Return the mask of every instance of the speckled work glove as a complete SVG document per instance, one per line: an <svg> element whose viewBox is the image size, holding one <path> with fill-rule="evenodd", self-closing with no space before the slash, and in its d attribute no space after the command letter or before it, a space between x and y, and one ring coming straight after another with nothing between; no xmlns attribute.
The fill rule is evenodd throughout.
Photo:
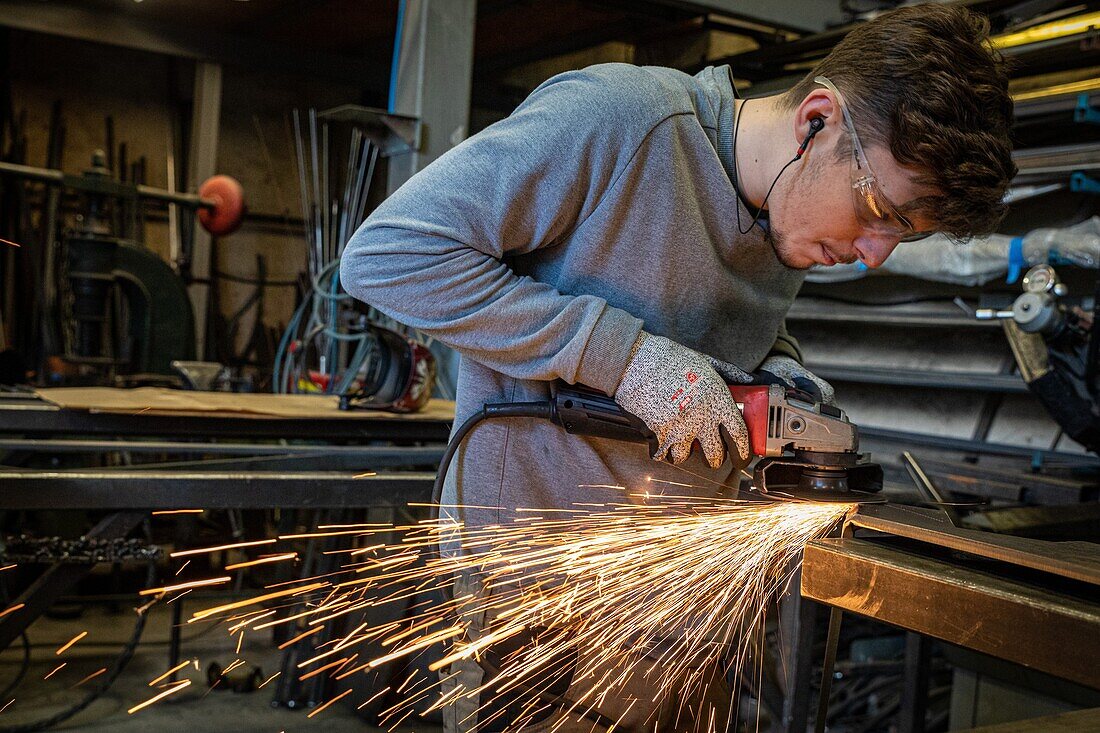
<svg viewBox="0 0 1100 733"><path fill-rule="evenodd" d="M724 430L744 462L749 459L749 444L746 424L729 391L727 383L749 383L753 378L733 365L713 359L667 339L643 332L614 397L619 405L642 420L657 436L659 447L653 458L661 461L670 450L673 464L679 464L689 457L693 442L698 438L710 467L717 469L724 462L725 446L720 429Z"/></svg>
<svg viewBox="0 0 1100 733"><path fill-rule="evenodd" d="M820 391L822 401L831 405L835 404L835 396L833 387L826 381L815 375L790 356L775 355L767 358L760 366L760 371L767 371L786 381L795 387L800 387L794 380L799 379L805 379L814 383Z"/></svg>

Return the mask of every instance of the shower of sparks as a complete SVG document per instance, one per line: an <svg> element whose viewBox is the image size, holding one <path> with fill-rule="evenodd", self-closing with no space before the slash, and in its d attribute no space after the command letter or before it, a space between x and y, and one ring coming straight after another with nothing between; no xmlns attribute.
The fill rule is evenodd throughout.
<svg viewBox="0 0 1100 733"><path fill-rule="evenodd" d="M55 651L55 655L58 656L62 654L86 636L88 635L88 631L82 631Z"/></svg>
<svg viewBox="0 0 1100 733"><path fill-rule="evenodd" d="M658 503L586 504L572 511L519 511L514 522L467 528L447 517L402 527L373 524L332 526L313 533L280 536L280 540L343 536L364 551L336 572L268 586L268 593L194 612L188 623L217 618L233 624L231 634L285 625L292 637L281 649L308 638L334 619L343 619L352 630L305 653L295 672L302 679L322 675L341 680L356 674L371 674L390 661L403 663L435 646L429 677L415 670L394 692L402 700L381 713L384 726L395 727L419 709L424 715L466 696L481 705L477 726L488 725L494 695L519 695L525 705L506 730L519 729L546 705L546 688L567 661L573 661L572 685L562 714L575 720L601 709L610 697L625 698L634 683L644 682L657 699L694 701L717 674L741 671L754 639L760 637L767 605L787 588L806 542L824 535L855 508L852 504L764 503L665 496ZM453 665L483 660L504 644L512 650L497 659L498 676L475 688L455 681ZM475 580L481 592L459 592L443 603L418 602L418 595L451 588L456 576ZM683 710L699 730L725 729L713 711ZM365 612L379 606L405 611L403 620L369 624ZM349 689L313 710L311 717L351 693ZM470 624L473 618L492 619L483 631ZM464 553L440 551L440 547L464 547ZM386 545L384 535L396 532L399 539ZM626 494L644 503L650 494Z"/></svg>

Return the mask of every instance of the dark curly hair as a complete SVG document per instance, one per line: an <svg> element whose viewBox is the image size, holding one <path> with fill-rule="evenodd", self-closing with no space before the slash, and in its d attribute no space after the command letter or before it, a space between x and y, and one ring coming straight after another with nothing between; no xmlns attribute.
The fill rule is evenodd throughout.
<svg viewBox="0 0 1100 733"><path fill-rule="evenodd" d="M823 74L842 91L864 145L875 142L888 148L897 162L923 172L916 180L940 192L916 202L942 232L961 239L994 232L1007 211L1002 198L1017 170L1011 156L1010 128L1013 114L1005 60L990 42L988 19L956 5L924 4L893 10L853 29L806 77L784 95L785 106L793 109L816 87L812 78Z"/></svg>

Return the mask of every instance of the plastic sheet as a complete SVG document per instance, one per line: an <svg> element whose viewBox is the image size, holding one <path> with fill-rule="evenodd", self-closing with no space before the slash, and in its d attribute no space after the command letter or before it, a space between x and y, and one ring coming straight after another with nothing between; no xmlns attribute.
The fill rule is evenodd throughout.
<svg viewBox="0 0 1100 733"><path fill-rule="evenodd" d="M998 235L974 239L964 245L954 242L945 236L937 235L915 242L901 244L877 272L903 275L928 280L971 286L979 285L1007 275L1012 282L1030 266L1048 262L1091 268L1100 268L1100 217L1095 216L1070 227L1036 229L1021 237ZM872 272L859 263L812 269L806 279L811 282L838 282L858 279Z"/></svg>

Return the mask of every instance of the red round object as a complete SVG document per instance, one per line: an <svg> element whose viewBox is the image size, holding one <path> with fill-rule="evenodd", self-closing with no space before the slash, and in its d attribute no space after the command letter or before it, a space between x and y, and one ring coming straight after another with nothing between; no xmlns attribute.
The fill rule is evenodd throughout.
<svg viewBox="0 0 1100 733"><path fill-rule="evenodd" d="M241 225L245 210L245 204L243 188L237 180L227 175L218 174L208 179L200 186L198 193L201 198L213 200L215 204L214 208L201 207L198 211L198 219L205 230L216 236L224 236L232 233Z"/></svg>

